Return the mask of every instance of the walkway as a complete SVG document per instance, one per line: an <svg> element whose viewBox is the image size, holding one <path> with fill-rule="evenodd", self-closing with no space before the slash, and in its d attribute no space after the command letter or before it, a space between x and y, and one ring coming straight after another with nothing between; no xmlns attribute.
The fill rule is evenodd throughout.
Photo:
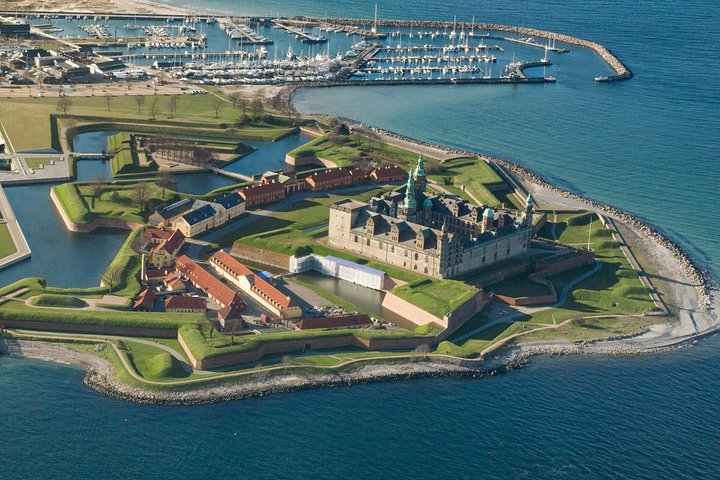
<svg viewBox="0 0 720 480"><path fill-rule="evenodd" d="M543 307L523 309L491 321L475 329L468 333L456 338L452 338L451 341L456 344L474 336L481 332L501 323L511 323L518 318L523 316L548 310L560 307L566 302L567 296L572 288L600 270L603 265L601 262L596 261L593 269L583 274L566 284L561 292L557 302L552 305Z"/></svg>
<svg viewBox="0 0 720 480"><path fill-rule="evenodd" d="M0 184L0 214L5 222L9 233L15 246L16 252L0 259L0 270L25 259L31 257L31 250L17 220L3 189Z"/></svg>

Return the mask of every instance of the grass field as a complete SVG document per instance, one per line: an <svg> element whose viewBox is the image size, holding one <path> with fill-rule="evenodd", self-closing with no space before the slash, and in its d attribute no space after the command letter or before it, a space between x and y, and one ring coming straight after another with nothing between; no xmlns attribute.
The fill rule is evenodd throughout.
<svg viewBox="0 0 720 480"><path fill-rule="evenodd" d="M288 153L295 158L309 157L317 157L331 161L340 167L352 165L353 160L371 158L377 161L387 163L393 163L410 169L417 162L418 154L376 141L372 142L367 138L358 134L343 135L325 134ZM425 158L428 163L437 162L433 159Z"/></svg>
<svg viewBox="0 0 720 480"><path fill-rule="evenodd" d="M445 169L442 173L430 175L431 179L451 190L454 188L458 190L456 193L463 197L476 198L484 205L499 207L505 202L510 208L514 207L514 200L508 195L509 191L505 188L500 191L491 191L488 187L497 189L507 185L492 166L482 160L474 158L461 158L445 162L442 164ZM460 187L464 187L472 196L464 195ZM443 185L450 181L452 185Z"/></svg>
<svg viewBox="0 0 720 480"><path fill-rule="evenodd" d="M422 279L424 280L415 281L393 289L392 293L401 298L439 318L455 310L477 293L477 288L462 282L453 280L440 280Z"/></svg>
<svg viewBox="0 0 720 480"><path fill-rule="evenodd" d="M664 321L664 317L641 317L642 313L654 310L655 306L639 279L636 271L632 269L609 230L605 229L594 213L560 214L554 228L555 233L563 243L587 245L589 235L590 245L595 251L596 259L603 264L600 270L574 287L571 291L564 305L523 316L511 324L504 324L493 327L459 344L445 345L445 350L459 349L456 351L470 355L476 355L490 344L515 333L526 331L545 325L555 325L570 319L576 319L568 324L556 329L549 329L524 335L513 342L546 341L566 341L598 340L633 334L642 330L651 324ZM593 266L584 266L549 278L559 293L567 283L593 268ZM457 331L454 336L458 337L481 326L489 320L482 313ZM549 222L539 234L552 240L553 224ZM511 281L506 282L508 288L516 288ZM593 219L593 229L589 229L590 219ZM584 318L597 316L603 318Z"/></svg>
<svg viewBox="0 0 720 480"><path fill-rule="evenodd" d="M160 112L155 119L158 124L167 120L205 124L209 127L225 126L221 129L215 128L215 136L265 141L269 141L290 130L290 122L283 118L277 118L276 124L269 124L259 121L247 125L235 126L242 115L241 109L232 109L229 104L221 109L216 120L214 106L216 97L210 95L178 96L178 109L174 118L170 118L168 107L170 95L156 95L146 96L146 103L140 114L131 91L131 95L112 97L110 111L107 110L104 96L100 93L93 97L71 97L73 104L69 114L104 118L108 123L120 119L124 121L142 120L150 120L149 105L157 97ZM57 97L30 98L14 97L3 99L3 107L0 111L0 117L16 150L47 148L51 145L51 129L49 114L58 114ZM73 126L77 121L72 119L63 121L64 126ZM167 133L180 133L178 126L166 129ZM209 133L197 128L196 134L214 133L208 127Z"/></svg>
<svg viewBox="0 0 720 480"><path fill-rule="evenodd" d="M130 364L134 367L137 373L147 380L154 381L161 381L176 380L190 377L190 372L185 371L178 360L167 352L159 348L140 343L128 341L123 341L118 343L118 348L126 354Z"/></svg>
<svg viewBox="0 0 720 480"><path fill-rule="evenodd" d="M0 223L0 258L3 258L16 252L17 251L15 245L8 229L7 224L3 223Z"/></svg>
<svg viewBox="0 0 720 480"><path fill-rule="evenodd" d="M68 183L53 187L56 194L65 211L74 223L85 224L100 218L109 218L138 223L144 223L148 213L161 203L180 199L181 195L176 192L166 189L163 198L163 190L154 180L144 181L148 186L145 210L141 212L140 207L133 195L134 185L140 182L136 180L125 182L109 182L105 184L99 197L95 199L94 192L94 186L90 183Z"/></svg>
<svg viewBox="0 0 720 480"><path fill-rule="evenodd" d="M81 299L67 295L47 294L43 294L34 298L31 303L35 306L66 308L80 308L87 307L87 303Z"/></svg>

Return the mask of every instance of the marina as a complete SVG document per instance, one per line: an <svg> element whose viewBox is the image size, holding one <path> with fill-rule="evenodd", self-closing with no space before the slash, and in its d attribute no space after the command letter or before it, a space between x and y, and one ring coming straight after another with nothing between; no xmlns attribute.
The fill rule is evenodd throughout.
<svg viewBox="0 0 720 480"><path fill-rule="evenodd" d="M161 74L199 85L260 84L300 84L320 86L478 83L554 83L558 77L551 55L570 54L569 43L594 49L619 75L600 74L592 78L600 82L628 78L632 74L602 46L564 35L522 28L471 22L409 22L372 19L323 19L311 17L278 18L238 17L176 17L157 15L116 15L94 16L47 14L23 15L17 12L8 21L29 23L33 33L42 35L44 44L58 42L59 50L47 54L72 61L57 65L46 63L16 73L17 82L35 82L35 78L45 78L46 83L120 81L153 79ZM521 71L531 66L543 66L542 76L527 75ZM535 52L539 47L545 52L540 60ZM90 53L78 56L67 48Z"/></svg>

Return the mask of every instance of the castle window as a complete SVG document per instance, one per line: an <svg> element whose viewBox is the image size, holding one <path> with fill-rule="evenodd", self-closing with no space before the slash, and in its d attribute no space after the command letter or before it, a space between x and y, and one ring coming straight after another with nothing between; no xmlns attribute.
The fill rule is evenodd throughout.
<svg viewBox="0 0 720 480"><path fill-rule="evenodd" d="M417 259L419 258L418 253L415 253L415 260L419 260Z"/></svg>
<svg viewBox="0 0 720 480"><path fill-rule="evenodd" d="M394 253L395 251L395 247L393 246L391 246L391 252Z"/></svg>
<svg viewBox="0 0 720 480"><path fill-rule="evenodd" d="M358 240L358 235L354 235L354 242L356 242L357 244Z"/></svg>
<svg viewBox="0 0 720 480"><path fill-rule="evenodd" d="M370 238L366 239L366 245L369 246L370 246L370 239L368 239Z"/></svg>

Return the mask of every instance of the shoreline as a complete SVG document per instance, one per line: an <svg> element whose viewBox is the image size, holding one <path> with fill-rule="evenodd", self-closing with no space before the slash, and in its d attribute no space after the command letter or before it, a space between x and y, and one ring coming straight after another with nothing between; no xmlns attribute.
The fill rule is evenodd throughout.
<svg viewBox="0 0 720 480"><path fill-rule="evenodd" d="M65 345L33 340L0 340L0 347L5 346L5 353L11 358L25 358L46 361L83 368L85 372L82 382L87 388L105 396L136 404L162 406L185 406L204 405L306 391L377 383L440 378L459 378L476 379L508 373L528 365L533 356L600 355L626 357L660 353L681 347L668 347L652 349L594 350L586 344L532 344L517 346L486 360L471 360L459 359L452 361L428 357L401 363L369 364L352 371L338 371L326 373L294 374L283 373L275 376L262 376L245 381L232 381L202 386L186 390L150 390L127 384L115 378L112 365L106 360L89 353L69 349Z"/></svg>

